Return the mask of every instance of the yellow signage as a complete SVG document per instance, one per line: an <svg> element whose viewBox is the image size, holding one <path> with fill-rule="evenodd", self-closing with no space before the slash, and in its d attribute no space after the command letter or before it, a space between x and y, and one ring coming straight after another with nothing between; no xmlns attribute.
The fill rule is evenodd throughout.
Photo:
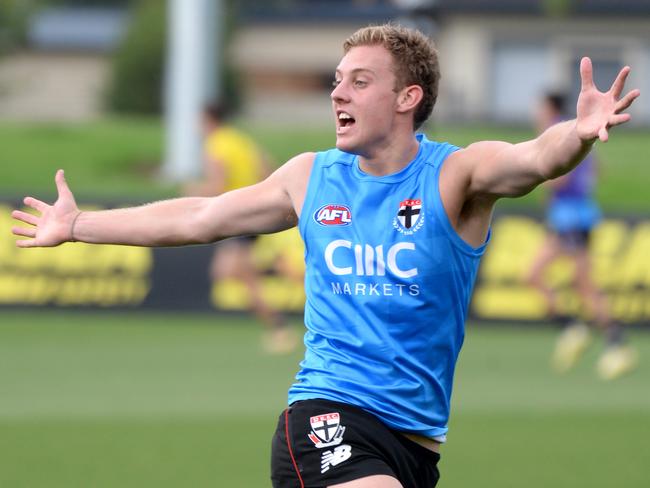
<svg viewBox="0 0 650 488"><path fill-rule="evenodd" d="M260 283L262 298L272 307L279 310L291 312L303 312L305 298L303 282L304 276L304 248L298 229L294 228L277 234L260 236L255 242L253 252L255 263L261 275ZM251 294L242 282L235 280L224 280L213 284L211 297L213 306L219 309L228 310L247 310L251 308Z"/></svg>
<svg viewBox="0 0 650 488"><path fill-rule="evenodd" d="M541 320L548 317L548 306L540 292L526 284L526 278L546 234L543 223L531 217L519 216L504 216L497 220L493 227L493 237L482 263L472 303L472 313L477 318L490 319ZM645 322L650 321L650 221L644 220L633 223L622 219L605 219L593 232L589 248L593 279L608 299L612 316L616 319L626 322ZM560 258L547 269L544 278L548 285L557 290L559 313L569 315L580 314L583 308L576 293L571 285L575 278L572 261L567 258Z"/></svg>
<svg viewBox="0 0 650 488"><path fill-rule="evenodd" d="M143 304L152 289L151 276L154 263L154 251L148 248L70 243L54 248L40 249L18 249L10 228L18 223L11 218L11 206L0 204L0 305L111 306L137 306ZM482 261L470 312L475 319L543 320L548 318L548 305L541 293L526 282L531 266L544 241L546 230L541 220L528 216L505 215L495 220L492 233L493 238ZM608 218L594 230L590 244L593 278L608 300L613 317L624 322L650 322L650 220L631 221L626 219ZM260 285L264 299L270 306L283 311L302 312L305 298L303 286L304 270L304 247L296 228L278 234L259 236L254 245L254 258L261 274ZM560 258L546 269L544 277L547 284L557 290L559 313L569 315L584 314L579 297L571 285L575 278L572 260ZM206 291L206 306L224 310L249 310L251 306L250 292L242 282L222 279ZM187 274L187 268L178 273L172 267L156 279L169 280ZM189 284L171 290L176 295L201 292ZM207 255L206 263L193 271L192 283L197 284L196 273L208 273ZM158 306L147 301L148 306Z"/></svg>
<svg viewBox="0 0 650 488"><path fill-rule="evenodd" d="M134 306L142 303L150 290L149 275L153 261L151 250L146 248L106 245L91 245L79 243L67 243L54 248L19 249L15 245L16 238L11 234L11 227L19 224L10 217L12 208L6 205L0 205L0 304L24 305L97 306Z"/></svg>

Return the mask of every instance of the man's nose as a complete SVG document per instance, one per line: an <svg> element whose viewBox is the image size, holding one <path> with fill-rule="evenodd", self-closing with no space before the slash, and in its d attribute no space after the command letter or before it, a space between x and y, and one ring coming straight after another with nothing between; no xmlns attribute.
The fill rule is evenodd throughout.
<svg viewBox="0 0 650 488"><path fill-rule="evenodd" d="M330 95L331 99L336 102L340 102L349 100L349 95L348 97L347 90L343 82L339 82L333 89Z"/></svg>

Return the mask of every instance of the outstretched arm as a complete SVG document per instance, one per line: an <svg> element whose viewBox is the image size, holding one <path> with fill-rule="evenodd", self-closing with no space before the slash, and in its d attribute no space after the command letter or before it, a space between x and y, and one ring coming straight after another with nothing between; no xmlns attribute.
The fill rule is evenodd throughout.
<svg viewBox="0 0 650 488"><path fill-rule="evenodd" d="M227 237L275 232L290 228L296 224L302 198L300 187L296 187L292 182L305 180L304 173L310 171L313 154L302 154L289 162L260 183L210 198L192 197L167 200L136 207L81 213L60 169L55 177L59 199L51 205L31 197L25 198L25 204L37 211L36 215L17 210L11 214L14 218L30 225L30 227L13 227L13 234L29 238L17 241L17 247L52 247L68 241L146 246L172 246L213 242Z"/></svg>
<svg viewBox="0 0 650 488"><path fill-rule="evenodd" d="M473 144L458 153L457 158L467 178L466 187L466 197L486 196L492 199L507 196L520 196L529 192L544 181L555 178L570 171L587 155L596 140L607 141L609 137L609 129L630 120L630 114L624 112L640 94L639 90L633 90L621 97L630 68L624 66L607 92L601 92L594 86L591 60L585 57L581 60L580 71L582 83L577 105L577 119L554 125L535 139L518 144L490 141Z"/></svg>

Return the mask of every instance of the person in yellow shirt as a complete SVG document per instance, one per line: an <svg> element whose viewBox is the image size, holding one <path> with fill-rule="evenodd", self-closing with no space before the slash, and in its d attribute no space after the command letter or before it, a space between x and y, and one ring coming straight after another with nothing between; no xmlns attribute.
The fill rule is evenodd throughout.
<svg viewBox="0 0 650 488"><path fill-rule="evenodd" d="M225 110L218 105L211 105L204 108L202 122L205 140L204 145L204 179L201 183L202 193L209 194L219 194L239 188L255 184L267 176L270 172L265 156L252 138L238 129L225 123L227 119Z"/></svg>
<svg viewBox="0 0 650 488"><path fill-rule="evenodd" d="M213 104L205 107L202 114L202 125L204 137L203 178L185 186L185 194L195 196L214 196L257 183L270 174L269 164L262 151L251 137L227 123L228 111L224 106ZM298 344L297 337L288 326L284 317L264 299L260 281L260 273L255 264L253 256L253 247L257 236L244 236L225 240L217 245L210 266L210 276L213 284L223 280L237 280L245 285L250 297L252 310L267 329L264 339L264 345L267 351L274 353L291 352Z"/></svg>

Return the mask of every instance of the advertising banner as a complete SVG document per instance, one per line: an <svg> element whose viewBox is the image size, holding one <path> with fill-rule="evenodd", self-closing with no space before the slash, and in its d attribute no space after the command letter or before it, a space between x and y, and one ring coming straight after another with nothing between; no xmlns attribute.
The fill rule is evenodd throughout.
<svg viewBox="0 0 650 488"><path fill-rule="evenodd" d="M210 282L211 261L219 245L148 249L136 247L71 243L49 249L17 249L10 229L15 223L10 216L12 203L0 204L0 306L134 308L172 310L213 310L242 311L250 309L250 294L244 283L232 279ZM526 281L534 259L543 244L546 230L538 215L509 213L496 216L492 228L492 238L480 268L470 312L472 318L481 320L540 321L548 318L548 306L540 292L529 285ZM590 242L593 279L608 299L613 317L623 322L650 324L650 220L630 217L608 217L595 229ZM304 304L303 277L303 247L297 229L276 234L257 237L253 245L253 259L260 273L259 281L263 297L271 305L286 312L301 313ZM586 313L572 284L575 279L573 262L563 256L548 267L543 279L558 292L558 312L569 315Z"/></svg>
<svg viewBox="0 0 650 488"><path fill-rule="evenodd" d="M247 310L250 306L250 296L244 284L235 280L224 280L212 284L210 278L210 265L212 257L219 245L195 246L153 249L127 246L69 243L53 248L18 249L15 245L16 237L11 234L11 227L18 224L10 215L14 205L4 202L0 207L0 306L79 307L162 309L177 310ZM253 245L253 258L260 273L259 280L263 295L269 304L281 310L301 312L304 303L302 243L296 229L274 235L258 237Z"/></svg>
<svg viewBox="0 0 650 488"><path fill-rule="evenodd" d="M513 320L517 321L544 320L548 315L548 306L541 293L527 284L527 278L534 260L544 241L546 230L540 219L530 215L501 215L495 219L492 229L493 238L483 259L472 303L472 315L478 319ZM607 298L613 318L625 322L650 323L650 232L650 220L628 217L610 218L603 220L592 233L589 244L589 253L592 277L596 285ZM575 276L574 264L569 257L560 257L548 267L544 276L545 283L557 291L558 303L558 314L573 315L585 313L574 286Z"/></svg>

